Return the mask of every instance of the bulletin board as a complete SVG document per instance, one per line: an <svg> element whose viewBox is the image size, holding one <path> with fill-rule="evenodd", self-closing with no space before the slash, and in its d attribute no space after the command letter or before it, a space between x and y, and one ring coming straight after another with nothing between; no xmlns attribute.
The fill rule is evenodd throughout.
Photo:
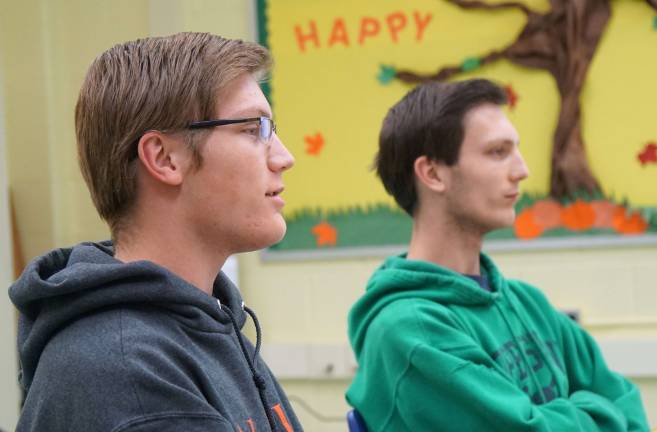
<svg viewBox="0 0 657 432"><path fill-rule="evenodd" d="M523 193L517 205L517 220L514 227L491 232L488 239L527 241L542 238L580 236L650 236L657 233L657 25L657 6L654 1L622 0L610 2L610 17L602 29L579 96L581 107L581 133L586 153L585 162L599 188L556 196L551 192L552 152L563 98L554 76L542 68L529 67L511 58L489 56L513 45L527 29L530 13L545 17L554 12L548 0L529 0L501 8L464 8L465 1L447 0L331 0L258 0L260 42L270 49L276 62L270 78L264 86L273 107L280 137L296 158L296 166L285 174L287 235L272 251L284 251L406 244L410 240L411 221L386 193L371 168L378 144L378 134L386 111L416 84L402 78L409 76L435 76L437 71L450 70L449 80L485 77L505 87L510 103L504 109L520 133L522 152L532 174L521 185Z"/></svg>

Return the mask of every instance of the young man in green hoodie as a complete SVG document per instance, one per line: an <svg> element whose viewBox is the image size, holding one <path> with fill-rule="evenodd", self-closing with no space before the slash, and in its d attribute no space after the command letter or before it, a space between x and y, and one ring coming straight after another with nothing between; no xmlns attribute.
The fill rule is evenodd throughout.
<svg viewBox="0 0 657 432"><path fill-rule="evenodd" d="M390 109L383 123L375 167L386 189L413 219L413 231L408 253L388 258L370 279L365 295L355 304L349 315L349 336L360 367L347 395L348 402L361 413L370 431L648 431L648 426L638 389L625 378L609 370L594 340L568 317L554 309L539 290L523 282L505 279L488 256L481 252L483 237L488 231L513 225L520 182L528 176L528 170L519 149L519 135L504 113L505 92L490 81L478 79L453 83L428 83L414 89Z"/></svg>

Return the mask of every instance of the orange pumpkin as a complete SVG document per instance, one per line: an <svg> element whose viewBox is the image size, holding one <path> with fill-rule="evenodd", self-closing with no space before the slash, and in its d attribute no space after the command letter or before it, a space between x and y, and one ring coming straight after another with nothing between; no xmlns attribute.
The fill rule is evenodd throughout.
<svg viewBox="0 0 657 432"><path fill-rule="evenodd" d="M532 207L534 216L533 217L535 223L546 230L558 227L561 225L561 214L562 208L559 202L552 199L543 199L543 200L536 201Z"/></svg>
<svg viewBox="0 0 657 432"><path fill-rule="evenodd" d="M598 228L612 228L614 227L613 223L615 211L616 211L617 205L607 200L597 200L590 203L590 204L594 211L595 217L593 227Z"/></svg>
<svg viewBox="0 0 657 432"><path fill-rule="evenodd" d="M514 232L517 238L525 240L535 238L539 236L543 233L544 229L535 222L533 208L526 208L517 216L514 225Z"/></svg>
<svg viewBox="0 0 657 432"><path fill-rule="evenodd" d="M592 206L588 203L580 199L579 199L574 202L563 209L561 213L561 220L564 226L573 231L584 231L592 228L595 220L595 213Z"/></svg>
<svg viewBox="0 0 657 432"><path fill-rule="evenodd" d="M644 233L648 227L648 223L642 216L640 212L636 211L628 214L627 210L619 205L614 214L613 222L614 229L618 232L625 235L634 235Z"/></svg>

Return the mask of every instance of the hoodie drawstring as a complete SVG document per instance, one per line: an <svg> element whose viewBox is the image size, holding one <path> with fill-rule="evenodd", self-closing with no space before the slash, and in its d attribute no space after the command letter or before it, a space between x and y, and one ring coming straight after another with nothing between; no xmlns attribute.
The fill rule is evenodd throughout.
<svg viewBox="0 0 657 432"><path fill-rule="evenodd" d="M254 322L256 330L256 344L254 352L253 359L249 358L248 352L240 330L235 318L231 310L227 306L219 304L221 308L229 317L236 334L243 355L246 360L252 375L255 384L258 389L260 399L270 426L271 431L274 432L278 429L268 406L265 394L266 386L266 382L262 375L256 369L257 358L261 344L261 329L255 313L249 308L242 303L242 309L251 317Z"/></svg>

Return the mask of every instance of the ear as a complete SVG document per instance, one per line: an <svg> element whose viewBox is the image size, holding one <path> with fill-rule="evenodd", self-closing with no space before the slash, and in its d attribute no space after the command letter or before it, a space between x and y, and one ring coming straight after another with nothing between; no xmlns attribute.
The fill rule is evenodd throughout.
<svg viewBox="0 0 657 432"><path fill-rule="evenodd" d="M168 185L177 186L181 184L183 179L183 171L184 165L189 156L184 153L186 149L179 139L165 135L158 131L147 131L140 139L138 143L138 155L141 163L150 176L159 181Z"/></svg>
<svg viewBox="0 0 657 432"><path fill-rule="evenodd" d="M417 158L414 163L414 172L416 177L419 182L429 189L436 192L443 192L446 188L447 167L443 162L430 160L426 155L424 155Z"/></svg>

